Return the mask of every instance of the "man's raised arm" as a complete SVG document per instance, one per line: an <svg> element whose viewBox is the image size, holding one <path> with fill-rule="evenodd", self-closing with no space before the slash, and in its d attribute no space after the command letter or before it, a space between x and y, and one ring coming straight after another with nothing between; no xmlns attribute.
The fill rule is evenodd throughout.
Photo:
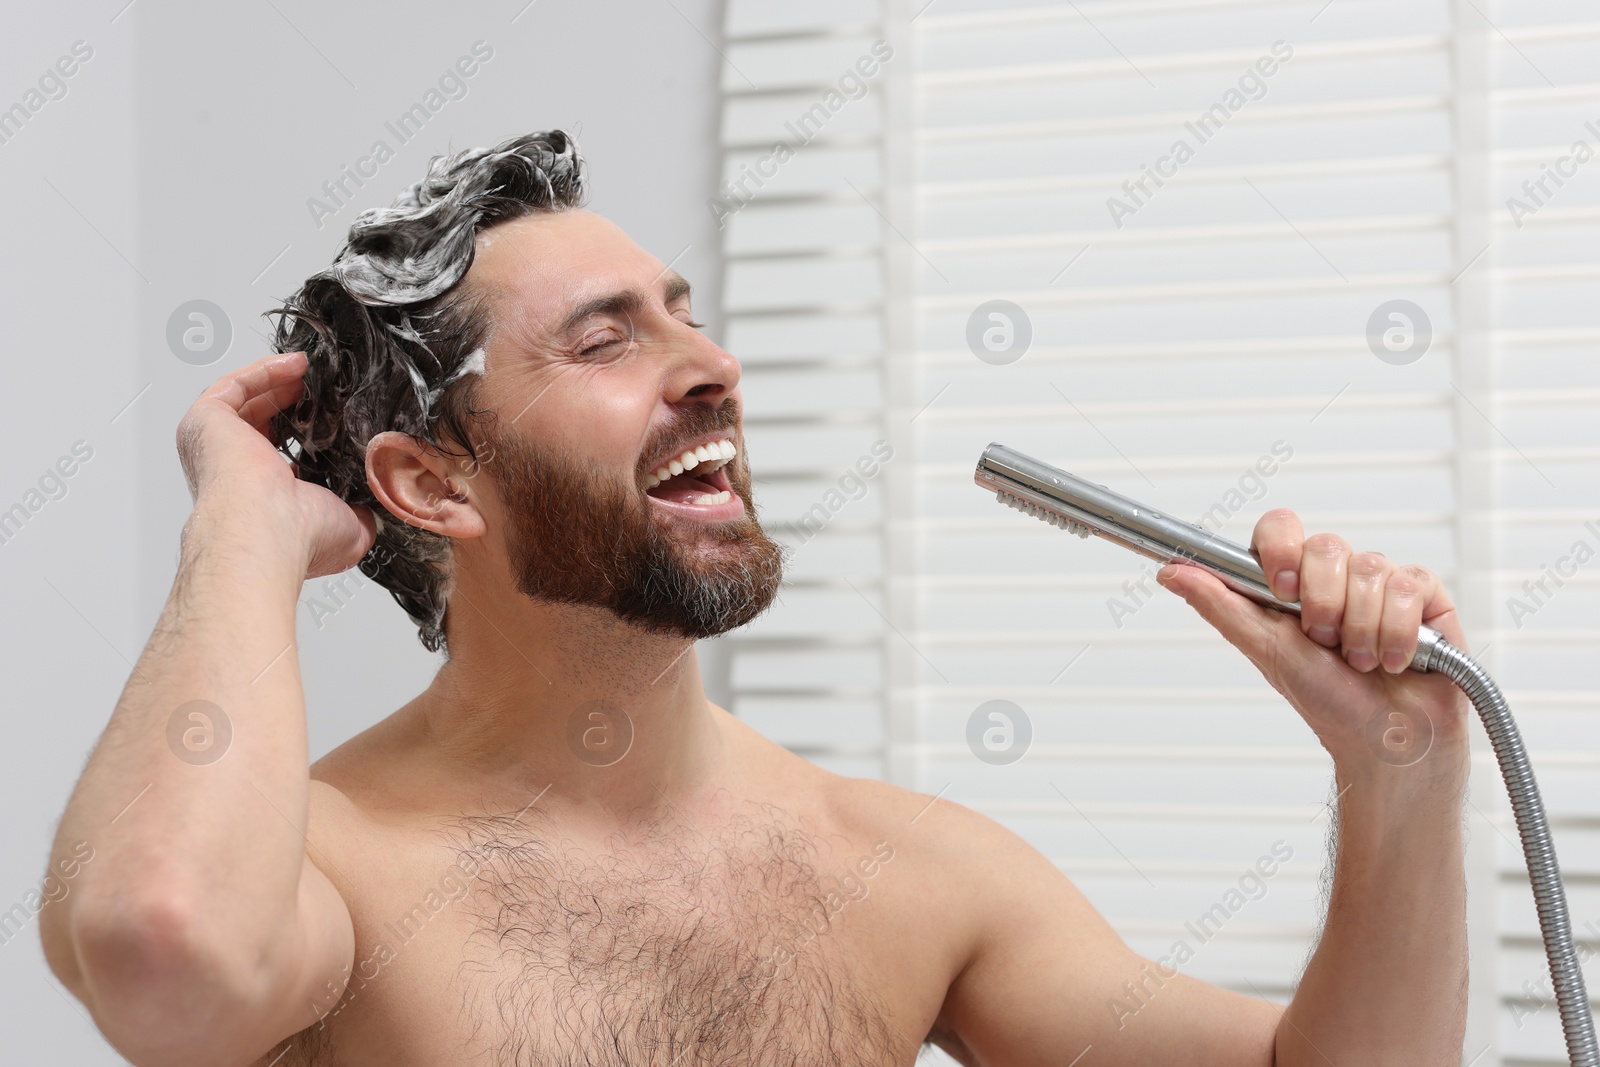
<svg viewBox="0 0 1600 1067"><path fill-rule="evenodd" d="M1277 1030L1276 1053L1279 1065L1339 1062L1428 1066L1459 1064L1466 1017L1467 971L1464 853L1460 819L1469 769L1470 701L1446 676L1408 671L1420 624L1432 626L1458 648L1468 647L1455 609L1436 573L1419 566L1398 566L1376 552L1353 553L1344 539L1328 533L1306 537L1294 512L1278 508L1258 521L1252 545L1279 598L1302 601L1300 619L1258 607L1196 567L1178 566L1166 583L1247 656L1311 726L1333 759L1340 802L1334 884L1320 943Z"/></svg>
<svg viewBox="0 0 1600 1067"><path fill-rule="evenodd" d="M933 1030L977 1067L1132 1067L1137 1064L1180 1063L1196 1067L1456 1066L1460 1061L1466 1014L1467 951L1461 810L1468 769L1469 701L1446 676L1406 671L1420 623L1432 626L1456 647L1468 648L1455 611L1437 576L1423 567L1398 567L1375 553L1355 553L1333 534L1304 538L1295 513L1281 509L1262 517L1252 543L1278 597L1302 601L1301 619L1256 605L1198 567L1177 564L1157 576L1252 661L1314 730L1334 761L1339 800L1338 845L1333 890L1321 940L1288 1009L1201 982L1162 961L1147 960L1132 952L1061 871L1014 833L953 803L931 806L906 854L926 848L946 874L944 896L930 899L929 912L971 926L969 955Z"/></svg>
<svg viewBox="0 0 1600 1067"><path fill-rule="evenodd" d="M361 558L373 542L373 522L323 489L298 480L269 438L269 418L300 395L306 357L297 353L266 358L222 378L194 403L178 429L178 446L196 507L183 532L180 567L167 603L65 811L52 852L52 871L63 858L93 856L79 865L66 896L40 913L46 959L62 982L86 1004L107 1040L139 1067L242 1064L316 1020L314 1004L329 1005L329 980L341 986L354 950L351 919L338 888L307 857L308 770L304 701L294 641L296 601L304 578L344 570Z"/></svg>
<svg viewBox="0 0 1600 1067"><path fill-rule="evenodd" d="M1251 658L1306 719L1333 758L1339 800L1334 879L1322 936L1277 1033L1278 1063L1319 1063L1326 1057L1376 1064L1456 1065L1460 1062L1466 1015L1468 968L1462 811L1469 770L1470 701L1446 676L1406 671L1423 622L1460 648L1468 648L1455 608L1437 575L1422 566L1397 566L1378 553L1353 553L1343 539L1325 533L1306 539L1292 511L1270 511L1257 525L1253 545L1279 596L1303 601L1300 621L1249 605L1206 576L1187 574L1190 604ZM1304 630L1311 642L1290 643L1284 625Z"/></svg>

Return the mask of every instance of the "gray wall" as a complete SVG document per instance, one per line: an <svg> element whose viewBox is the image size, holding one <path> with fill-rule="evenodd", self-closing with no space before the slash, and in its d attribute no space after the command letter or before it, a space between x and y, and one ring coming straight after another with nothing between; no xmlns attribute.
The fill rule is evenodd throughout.
<svg viewBox="0 0 1600 1067"><path fill-rule="evenodd" d="M517 0L466 7L372 2L337 9L301 0L242 5L106 0L91 9L32 5L0 34L0 109L17 102L80 39L94 52L0 149L5 243L0 321L8 429L0 460L0 511L20 502L31 514L0 546L6 741L0 753L0 911L38 887L53 826L166 597L189 501L172 445L174 426L196 394L218 376L268 352L265 311L332 258L352 217L421 177L429 156L555 125L575 132L592 169L591 207L610 217L697 284L697 305L718 335L719 237L705 202L716 184L717 88L721 6L717 0L613 4ZM339 610L316 619L303 601L299 623L314 756L382 717L425 685L437 664L386 591L361 579L333 598L311 582L304 592ZM44 967L35 920L0 947L0 984L7 1009L0 1063L121 1063ZM178 360L166 343L167 320L177 306L198 298L220 305L232 325L232 345L218 361L202 367ZM494 55L404 145L386 128L481 39ZM383 138L396 153L343 207L317 225L306 202ZM81 440L93 454L67 478L39 482Z"/></svg>

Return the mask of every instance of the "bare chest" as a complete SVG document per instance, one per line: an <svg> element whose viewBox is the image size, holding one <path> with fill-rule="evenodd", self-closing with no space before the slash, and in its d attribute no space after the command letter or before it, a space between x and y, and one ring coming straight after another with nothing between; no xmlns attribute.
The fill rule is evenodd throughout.
<svg viewBox="0 0 1600 1067"><path fill-rule="evenodd" d="M932 1005L919 1005L899 966L882 950L893 919L894 848L888 842L823 841L784 822L740 818L718 833L615 842L604 848L574 846L548 828L500 819L473 819L455 826L433 878L411 879L410 894L384 893L382 903L358 909L356 959L343 997L334 997L276 1066L469 1063L509 1067L816 1065L905 1065L914 1061Z"/></svg>

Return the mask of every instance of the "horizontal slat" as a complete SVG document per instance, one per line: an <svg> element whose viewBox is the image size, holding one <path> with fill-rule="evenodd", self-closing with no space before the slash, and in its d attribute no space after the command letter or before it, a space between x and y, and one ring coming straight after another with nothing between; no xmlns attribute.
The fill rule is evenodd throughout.
<svg viewBox="0 0 1600 1067"><path fill-rule="evenodd" d="M1045 274L1059 259L1041 257L1016 265L1016 271L1038 279L1037 287L1022 290L984 283L981 268L966 272L952 271L951 285L966 282L968 287L954 292L929 292L917 297L917 306L933 310L959 309L970 313L977 303L973 297L1006 292L1007 298L1025 309L1135 302L1164 303L1192 302L1212 298L1245 301L1282 295L1311 296L1326 293L1343 295L1354 289L1405 290L1448 285L1457 272L1447 263L1434 270L1363 274L1353 270L1341 276L1329 261L1303 245L1296 249L1286 241L1283 246L1301 254L1296 277L1256 277L1217 281L1209 279L1161 284L1104 285L1066 285L1055 288L1043 288ZM1420 254L1429 252L1425 242L1417 242Z"/></svg>
<svg viewBox="0 0 1600 1067"><path fill-rule="evenodd" d="M1239 183L1247 177L1258 184L1275 179L1315 179L1351 176L1427 172L1448 173L1452 160L1447 151L1377 155L1364 152L1336 158L1260 161L1242 165L1208 162L1208 166L1184 168L1183 186ZM996 176L992 174L921 181L915 191L919 201L939 197L965 198L985 194L1002 195L1082 189L1115 190L1121 182L1135 176L1140 164L1150 162L1154 155L1111 167L1092 163L1065 173ZM1163 191L1162 203L1172 198L1166 194L1179 191L1175 188ZM1328 182L1329 195L1337 195L1337 187Z"/></svg>
<svg viewBox="0 0 1600 1067"><path fill-rule="evenodd" d="M1253 239L1284 240L1284 223L1241 222L1222 225L1150 227L1122 231L1109 241L1102 229L1059 230L1037 225L1028 232L998 234L988 231L970 236L922 238L918 246L932 257L948 252L993 251L1023 252L1042 249L1068 253L1068 258L1096 243L1111 243L1117 250L1148 252L1151 246L1225 243ZM1339 236L1346 237L1359 234L1392 235L1447 232L1454 220L1447 214L1415 214L1304 220L1296 221L1296 228L1307 237ZM1066 256L1054 262L1066 262Z"/></svg>
<svg viewBox="0 0 1600 1067"><path fill-rule="evenodd" d="M1040 84L1060 80L1081 80L1116 77L1119 88L1136 102L1149 98L1149 92L1161 92L1161 86L1190 85L1193 79L1172 77L1182 71L1225 80L1216 91L1227 89L1227 75L1250 69L1263 55L1271 55L1269 41L1255 46L1168 52L1141 56L1135 70L1120 56L1098 56L1070 62L1013 63L921 70L916 78L918 89L930 94L949 88L973 89L998 83ZM1437 34L1307 43L1303 40L1291 45L1294 53L1289 61L1297 70L1306 65L1358 62L1368 67L1391 58L1418 66L1417 58L1448 54L1449 38ZM1138 77L1141 70L1160 84L1151 88ZM1108 108L1129 105L1111 98L1099 105ZM1347 89L1360 89L1347 83Z"/></svg>
<svg viewBox="0 0 1600 1067"><path fill-rule="evenodd" d="M1339 44L1358 47L1368 43L1379 49L1393 38L1446 40L1451 27L1448 7L1442 3L1381 4L1375 0L1341 0L1320 17L1314 35L1303 31L1318 7L1308 4L1303 19L1263 18L1264 12L1233 6L1208 10L1173 12L1156 19L1116 10L1104 12L1091 21L1064 9L1062 18L1008 22L994 19L950 24L943 31L937 19L920 35L921 62L928 71L998 66L1007 61L1030 66L1054 63L1086 63L1122 56L1126 65L1142 69L1146 59L1155 62L1166 56L1214 51L1238 52L1243 45L1259 43L1259 55L1275 38L1296 37L1295 51ZM935 7L924 17L933 18L940 8Z"/></svg>
<svg viewBox="0 0 1600 1067"><path fill-rule="evenodd" d="M785 34L832 32L837 27L873 23L880 17L879 0L816 0L800 5L782 0L728 0L724 23L724 39L729 40Z"/></svg>
<svg viewBox="0 0 1600 1067"><path fill-rule="evenodd" d="M835 251L843 247L877 246L880 234L881 220L875 209L851 193L851 199L774 206L758 200L729 219L723 250L731 260L749 254L807 250Z"/></svg>
<svg viewBox="0 0 1600 1067"><path fill-rule="evenodd" d="M882 268L876 256L856 256L831 259L788 258L756 261L736 261L729 264L726 274L724 302L729 314L747 314L753 309L785 311L794 307L878 301L884 296Z"/></svg>
<svg viewBox="0 0 1600 1067"><path fill-rule="evenodd" d="M722 68L722 85L725 93L735 96L751 89L761 90L826 88L832 86L863 57L874 61L869 70L881 67L882 57L874 54L873 45L880 36L869 30L856 36L840 37L798 37L794 39L730 43L723 49L728 61Z"/></svg>
<svg viewBox="0 0 1600 1067"><path fill-rule="evenodd" d="M1446 108L1315 119L1274 119L1241 123L1232 121L1202 143L1191 134L1193 156L1179 172L1186 179L1214 168L1234 168L1242 174L1254 174L1259 166L1290 161L1319 166L1328 160L1377 155L1409 156L1450 151L1450 115ZM976 154L965 144L934 142L918 146L917 165L930 182L957 182L989 177L995 170L992 155L1007 159L1006 171L1014 178L1040 178L1089 170L1119 172L1117 183L1172 152L1173 140L1185 131L1181 128L1170 131L1150 130L997 138Z"/></svg>
<svg viewBox="0 0 1600 1067"><path fill-rule="evenodd" d="M1210 126L1198 132L1187 124L1198 123L1207 106L1203 102L1199 107L1179 112L1144 112L1066 120L1011 121L925 127L919 133L919 140L927 145L948 142L981 142L1000 138L1020 140L1026 138L1067 137L1116 131L1122 133L1144 129L1161 131L1181 140L1187 134L1191 147L1198 149L1205 143L1201 133L1210 133ZM1227 128L1245 124L1356 118L1448 109L1452 98L1446 92L1410 96L1309 102L1298 104L1262 104L1223 115Z"/></svg>

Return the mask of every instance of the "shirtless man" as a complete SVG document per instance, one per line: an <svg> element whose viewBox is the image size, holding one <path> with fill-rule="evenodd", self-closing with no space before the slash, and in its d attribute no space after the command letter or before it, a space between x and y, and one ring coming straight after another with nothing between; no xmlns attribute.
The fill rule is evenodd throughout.
<svg viewBox="0 0 1600 1067"><path fill-rule="evenodd" d="M579 208L582 161L558 130L443 160L395 208L364 214L331 270L308 282L279 326L278 354L224 376L195 402L177 431L194 504L172 593L61 821L51 865L77 858L72 893L41 915L46 957L113 1046L138 1067L538 1065L910 1065L930 1041L964 1063L996 1067L1457 1065L1464 1032L1466 965L1461 797L1467 773L1467 702L1445 678L1402 670L1421 621L1467 647L1450 599L1431 570L1395 565L1274 510L1252 538L1278 595L1304 601L1302 620L1256 607L1198 569L1174 566L1163 580L1248 657L1309 724L1333 758L1339 792L1336 873L1321 941L1287 1009L1209 985L1133 953L1054 864L1008 829L950 799L828 773L768 741L705 697L692 642L746 623L772 602L783 556L755 519L740 427L739 363L695 327L686 283L607 220ZM364 561L449 657L425 692L310 767L294 636L300 585ZM1433 725L1432 750L1400 768L1367 740L1393 714ZM1137 1014L1107 1009L1139 989Z"/></svg>

